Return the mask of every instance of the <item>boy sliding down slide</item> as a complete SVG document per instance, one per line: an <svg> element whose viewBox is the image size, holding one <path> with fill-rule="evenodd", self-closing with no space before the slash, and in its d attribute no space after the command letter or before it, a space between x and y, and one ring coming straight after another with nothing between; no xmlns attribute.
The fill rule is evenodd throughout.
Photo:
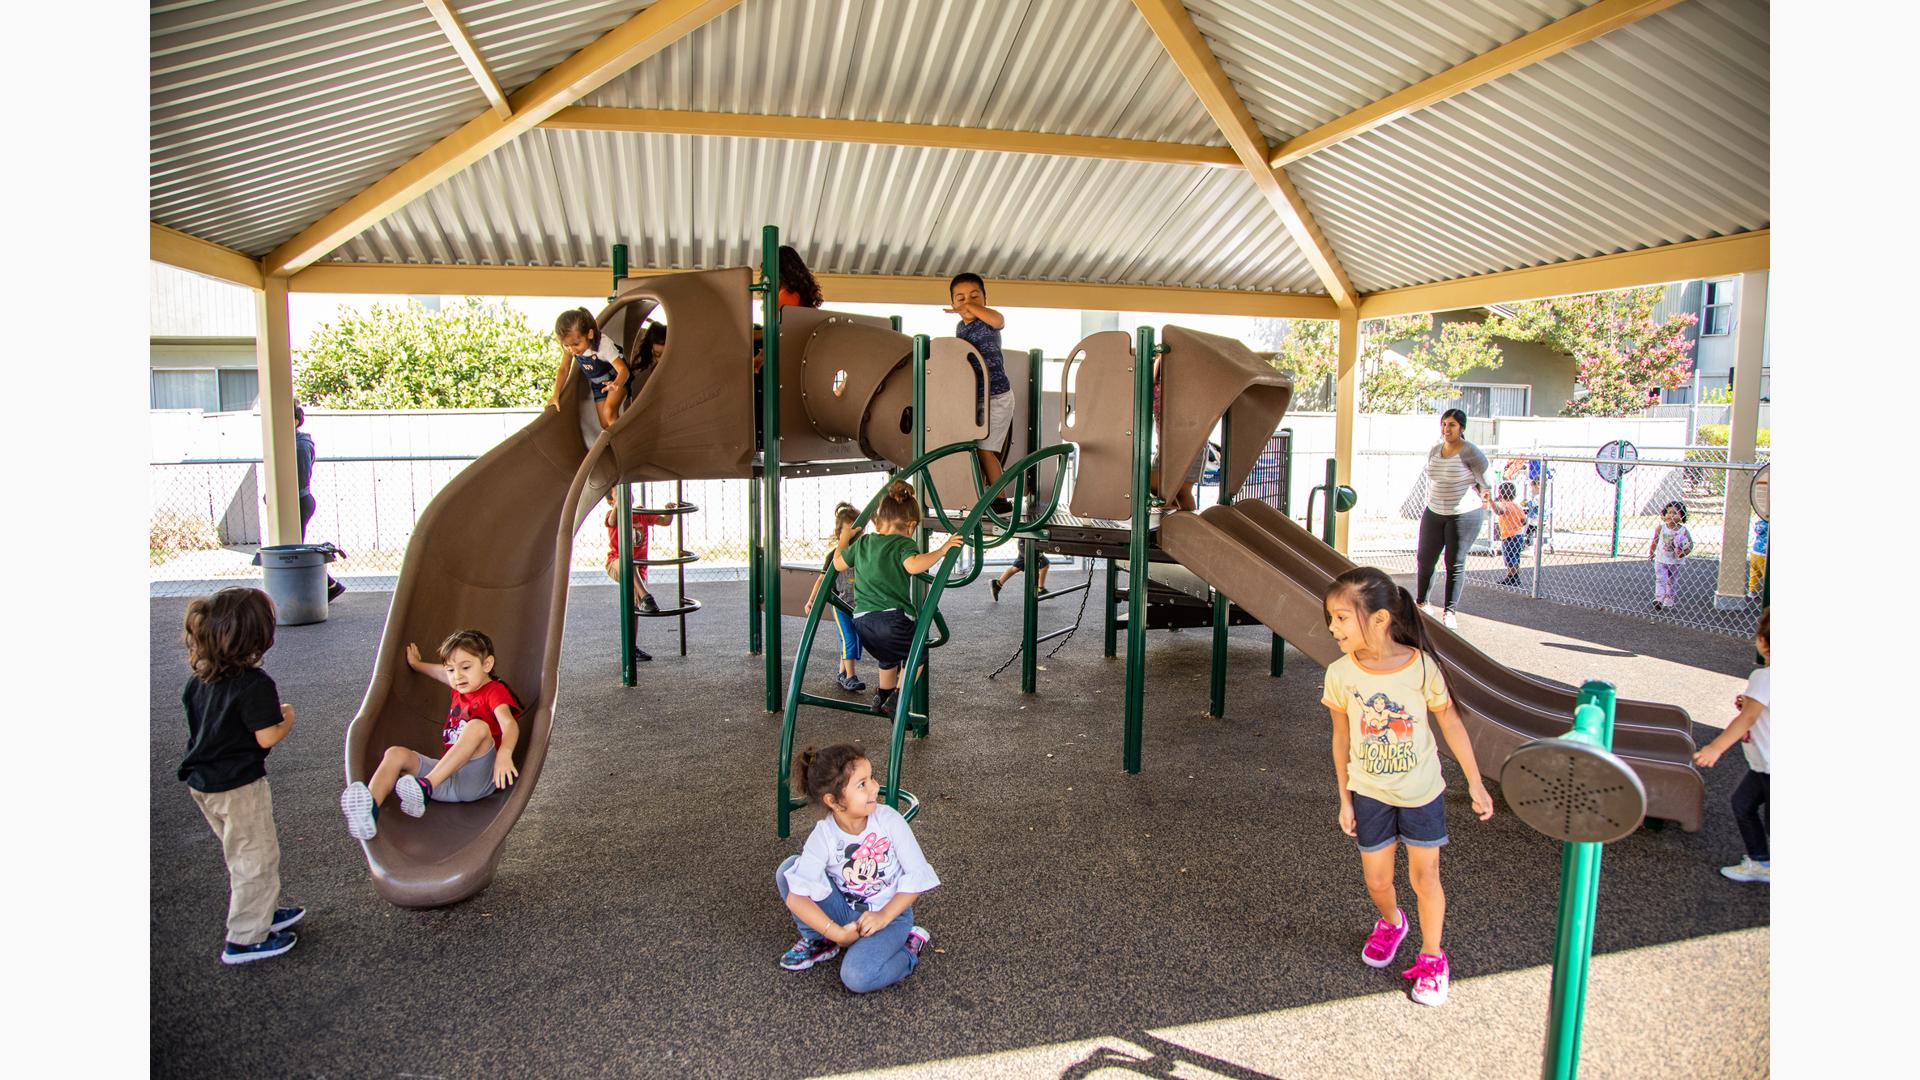
<svg viewBox="0 0 1920 1080"><path fill-rule="evenodd" d="M518 738L517 718L523 709L512 690L502 681L492 678L495 658L492 642L483 632L469 629L455 632L440 645L441 664L424 663L416 645L407 646L407 664L415 670L450 685L453 697L442 732L443 756L434 759L404 746L389 746L369 783L354 782L343 792L340 803L352 837L368 841L376 835L379 807L390 793L398 793L405 815L423 817L428 801L475 802L511 785L518 774L511 757Z"/></svg>

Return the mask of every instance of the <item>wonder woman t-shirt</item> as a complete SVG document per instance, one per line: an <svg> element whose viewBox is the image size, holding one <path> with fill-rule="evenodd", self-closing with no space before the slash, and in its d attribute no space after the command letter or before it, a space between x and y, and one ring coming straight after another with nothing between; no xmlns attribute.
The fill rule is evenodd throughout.
<svg viewBox="0 0 1920 1080"><path fill-rule="evenodd" d="M1445 790L1432 725L1432 712L1448 704L1451 699L1438 663L1417 650L1401 668L1385 673L1368 670L1345 654L1326 669L1323 704L1348 716L1350 755L1347 772L1347 790L1393 806L1412 807L1426 805Z"/></svg>

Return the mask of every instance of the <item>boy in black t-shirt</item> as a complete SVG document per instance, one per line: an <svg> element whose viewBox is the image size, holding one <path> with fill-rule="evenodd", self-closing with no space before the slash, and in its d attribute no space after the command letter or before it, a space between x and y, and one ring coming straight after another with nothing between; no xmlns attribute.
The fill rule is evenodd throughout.
<svg viewBox="0 0 1920 1080"><path fill-rule="evenodd" d="M230 879L230 901L222 963L240 964L279 955L293 948L297 937L288 929L304 916L302 907L275 909L279 891L279 849L265 764L266 754L286 736L294 722L294 707L280 702L275 684L258 666L273 643L275 620L273 605L265 593L252 588L232 587L192 601L186 609L183 635L193 673L182 695L190 737L178 774L221 843Z"/></svg>

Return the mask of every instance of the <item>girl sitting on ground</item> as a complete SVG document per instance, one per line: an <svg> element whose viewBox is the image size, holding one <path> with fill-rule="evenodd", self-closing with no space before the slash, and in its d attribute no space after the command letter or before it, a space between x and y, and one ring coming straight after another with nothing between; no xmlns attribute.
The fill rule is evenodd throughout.
<svg viewBox="0 0 1920 1080"><path fill-rule="evenodd" d="M599 331L592 313L583 307L563 312L556 321L555 332L564 354L547 407L560 410L560 398L569 367L577 365L588 383L602 428L612 427L625 403L630 373L619 345Z"/></svg>
<svg viewBox="0 0 1920 1080"><path fill-rule="evenodd" d="M351 782L340 798L350 835L364 841L376 836L379 808L389 794L398 794L403 814L417 818L424 815L428 801L469 802L481 800L514 783L518 771L511 758L519 737L517 719L523 709L510 687L493 676L496 655L490 638L479 630L455 631L440 645L438 665L424 662L416 645L407 645L406 662L413 670L443 682L451 688L451 703L442 731L443 755L437 759L403 746L389 746L369 782Z"/></svg>
<svg viewBox="0 0 1920 1080"><path fill-rule="evenodd" d="M801 936L778 960L782 969L800 971L847 951L839 972L846 988L864 994L897 983L915 971L930 935L914 922L912 905L917 896L939 885L939 878L926 861L908 823L899 812L878 802L880 789L864 749L843 743L820 750L808 746L795 762L805 793L830 811L811 831L800 854L786 858L775 875L778 890Z"/></svg>
<svg viewBox="0 0 1920 1080"><path fill-rule="evenodd" d="M1483 821L1491 818L1495 806L1483 783L1470 740L1452 704L1442 672L1426 647L1424 627L1413 597L1376 567L1357 567L1337 577L1324 595L1329 631L1344 654L1326 669L1323 698L1332 718L1332 749L1339 792L1340 829L1357 840L1366 888L1380 915L1362 951L1362 961L1377 969L1390 965L1409 929L1395 892L1395 851L1402 842L1407 846L1409 876L1422 922L1422 943L1413 965L1401 974L1412 981L1414 1001L1437 1006L1447 1001L1450 979L1449 962L1441 944L1446 901L1439 875L1439 848L1449 841L1444 818L1444 786L1434 731L1436 726L1465 774L1474 812Z"/></svg>
<svg viewBox="0 0 1920 1080"><path fill-rule="evenodd" d="M916 627L911 577L929 570L964 539L955 534L933 550L921 553L913 534L922 517L912 486L896 479L880 501L871 517L876 531L851 537L834 555L834 567L839 572L855 571L854 627L864 651L871 654L879 666L878 689L873 706L876 715L892 716L896 691Z"/></svg>

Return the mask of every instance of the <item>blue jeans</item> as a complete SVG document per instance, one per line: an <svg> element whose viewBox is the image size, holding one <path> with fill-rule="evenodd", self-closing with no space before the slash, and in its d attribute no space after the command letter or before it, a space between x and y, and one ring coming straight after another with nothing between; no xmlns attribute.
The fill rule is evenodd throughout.
<svg viewBox="0 0 1920 1080"><path fill-rule="evenodd" d="M854 993L866 993L881 989L903 980L917 967L918 958L904 947L913 924L913 912L910 906L884 928L846 947L840 970L841 981ZM845 925L854 922L859 914L836 889L817 904L835 924ZM789 893L786 873L797 861L798 855L787 857L776 873L777 888L783 904ZM821 940L824 936L794 916L800 935L810 941Z"/></svg>

